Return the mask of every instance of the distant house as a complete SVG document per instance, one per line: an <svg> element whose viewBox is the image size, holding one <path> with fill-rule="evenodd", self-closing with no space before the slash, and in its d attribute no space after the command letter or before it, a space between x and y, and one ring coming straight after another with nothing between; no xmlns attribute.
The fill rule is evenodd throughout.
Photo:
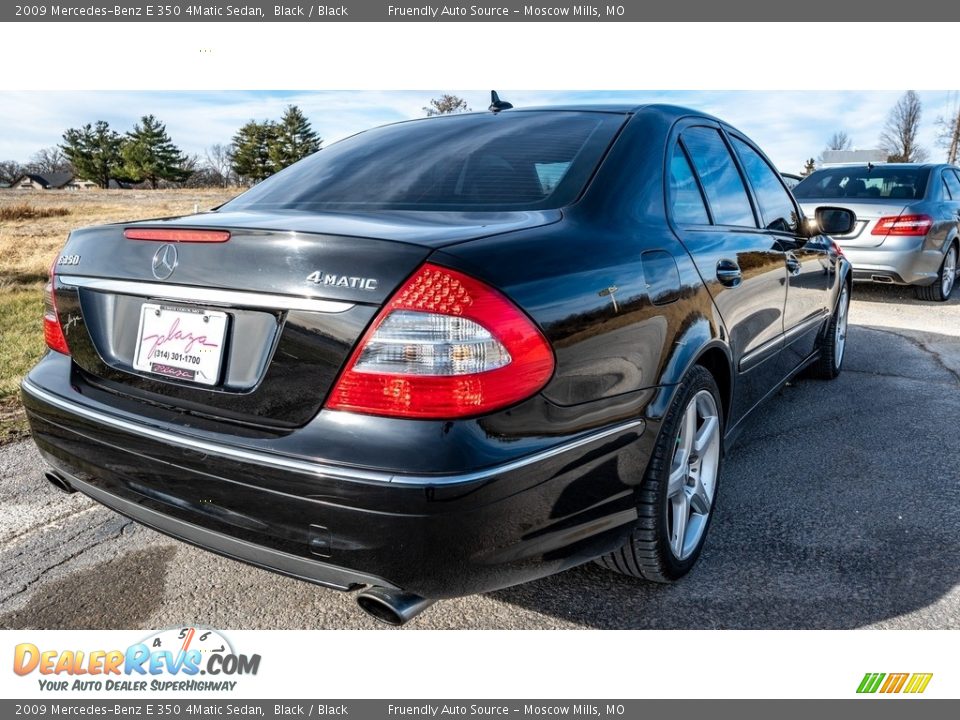
<svg viewBox="0 0 960 720"><path fill-rule="evenodd" d="M12 182L10 188L26 190L42 190L61 189L78 190L95 188L96 184L90 181L78 178L71 173L48 173L44 174L32 173L25 173Z"/></svg>

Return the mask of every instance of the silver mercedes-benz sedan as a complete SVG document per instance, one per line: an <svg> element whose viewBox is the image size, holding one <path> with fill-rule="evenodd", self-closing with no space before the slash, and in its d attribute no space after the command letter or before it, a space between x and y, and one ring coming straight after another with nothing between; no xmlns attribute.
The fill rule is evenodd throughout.
<svg viewBox="0 0 960 720"><path fill-rule="evenodd" d="M833 167L815 171L794 188L793 192L807 213L826 203L847 208L856 213L857 223L849 234L833 237L853 265L854 280L913 285L918 299L944 302L950 297L956 279L960 237L960 173L954 166L943 164L865 164Z"/></svg>

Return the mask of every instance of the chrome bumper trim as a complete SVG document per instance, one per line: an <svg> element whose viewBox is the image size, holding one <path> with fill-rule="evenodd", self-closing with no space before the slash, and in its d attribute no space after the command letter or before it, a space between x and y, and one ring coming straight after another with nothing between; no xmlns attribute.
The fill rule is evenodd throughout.
<svg viewBox="0 0 960 720"><path fill-rule="evenodd" d="M203 453L259 465L342 480L430 486L478 482L540 462L591 443L639 428L638 437L644 430L644 420L638 419L625 422L585 435L551 448L522 457L510 462L473 472L453 475L408 475L331 465L284 456L264 451L219 444L183 433L176 433L144 424L134 417L124 418L88 408L45 390L25 378L21 386L23 391L42 401L67 412L122 431L151 438L160 442L189 448Z"/></svg>

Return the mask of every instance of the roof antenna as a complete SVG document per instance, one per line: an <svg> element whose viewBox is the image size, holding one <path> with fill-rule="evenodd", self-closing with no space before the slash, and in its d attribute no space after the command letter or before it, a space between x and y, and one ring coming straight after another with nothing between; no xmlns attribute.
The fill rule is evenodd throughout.
<svg viewBox="0 0 960 720"><path fill-rule="evenodd" d="M494 113L513 108L511 103L501 100L497 92L494 89L491 93L491 103L488 109Z"/></svg>

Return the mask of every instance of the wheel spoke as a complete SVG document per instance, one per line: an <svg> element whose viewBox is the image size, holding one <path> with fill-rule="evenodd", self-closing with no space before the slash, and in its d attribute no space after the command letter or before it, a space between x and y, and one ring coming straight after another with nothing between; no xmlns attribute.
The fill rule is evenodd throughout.
<svg viewBox="0 0 960 720"><path fill-rule="evenodd" d="M694 445L694 453L701 456L705 450L713 440L719 429L719 419L715 416L710 416L705 418L703 424L697 433Z"/></svg>
<svg viewBox="0 0 960 720"><path fill-rule="evenodd" d="M674 554L677 558L683 558L684 541L686 534L687 523L689 514L689 499L685 493L680 493L679 495L671 499L672 511L672 528L670 544Z"/></svg>
<svg viewBox="0 0 960 720"><path fill-rule="evenodd" d="M710 512L711 506L711 499L705 486L698 480L694 487L691 489L691 493L689 497L690 505L693 511L701 515L705 515Z"/></svg>
<svg viewBox="0 0 960 720"><path fill-rule="evenodd" d="M684 450L688 463L694 447L694 443L697 431L697 410L695 401L691 401L686 408L683 420L682 441L682 449Z"/></svg>
<svg viewBox="0 0 960 720"><path fill-rule="evenodd" d="M668 482L667 497L672 498L679 494L683 494L688 477L689 467L686 461L683 461L672 470Z"/></svg>

